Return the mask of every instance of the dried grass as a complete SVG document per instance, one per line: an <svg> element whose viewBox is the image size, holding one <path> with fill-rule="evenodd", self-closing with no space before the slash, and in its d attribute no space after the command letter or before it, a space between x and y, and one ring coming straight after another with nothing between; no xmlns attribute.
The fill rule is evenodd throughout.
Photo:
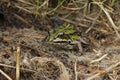
<svg viewBox="0 0 120 80"><path fill-rule="evenodd" d="M33 65L36 70L40 70L42 69L43 66L47 65L48 62L51 62L52 63L60 69L60 73L58 78L55 80L70 80L70 75L67 70L67 69L62 62L57 59L53 58L41 57L35 57L31 59L31 61L32 67ZM36 63L37 61L37 65ZM47 77L46 75L45 77ZM43 70L44 72L44 69ZM41 68L41 69L40 69L40 68Z"/></svg>

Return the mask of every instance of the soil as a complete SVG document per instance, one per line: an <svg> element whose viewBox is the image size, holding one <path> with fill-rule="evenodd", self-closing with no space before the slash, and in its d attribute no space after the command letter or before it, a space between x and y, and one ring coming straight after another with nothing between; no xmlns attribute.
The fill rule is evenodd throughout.
<svg viewBox="0 0 120 80"><path fill-rule="evenodd" d="M16 0L14 1L10 1L4 0L0 2L0 71L0 80L6 80L8 79L3 75L2 71L8 75L11 79L7 80L16 80L16 60L17 54L19 54L18 50L20 47L20 56L18 56L20 61L20 80L120 80L120 40L116 34L105 14L101 10L101 13L95 5L92 5L92 9L90 13L89 12L85 14L83 9L81 10L72 10L74 11L69 10L70 8L76 6L71 3L72 4L68 6L68 9L65 8L66 4L65 5L65 6L58 9L55 14L51 15L46 15L46 17L41 17L35 18L35 14L29 13L15 6L15 4L17 4ZM46 38L50 35L52 31L56 30L59 26L63 24L64 23L69 23L73 25L74 25L74 29L77 31L74 33L79 35L80 39L67 42L68 41L62 42L63 41L56 42L47 40ZM115 12L110 14L115 24L120 28L120 1L116 0L116 4L113 8ZM96 16L100 16L98 18L94 17ZM62 9L63 13L60 13ZM101 15L98 15L98 11L99 13ZM119 34L120 30L118 30ZM81 3L80 8L82 5ZM90 29L89 31L87 30Z"/></svg>

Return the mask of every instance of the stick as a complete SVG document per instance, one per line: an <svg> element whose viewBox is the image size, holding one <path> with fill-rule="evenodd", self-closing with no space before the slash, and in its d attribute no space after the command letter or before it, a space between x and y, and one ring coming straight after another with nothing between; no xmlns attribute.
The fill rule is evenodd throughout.
<svg viewBox="0 0 120 80"><path fill-rule="evenodd" d="M0 69L0 73L5 76L8 80L12 80L12 78L11 78L4 72Z"/></svg>
<svg viewBox="0 0 120 80"><path fill-rule="evenodd" d="M20 47L18 45L17 49L16 58L16 80L20 80Z"/></svg>

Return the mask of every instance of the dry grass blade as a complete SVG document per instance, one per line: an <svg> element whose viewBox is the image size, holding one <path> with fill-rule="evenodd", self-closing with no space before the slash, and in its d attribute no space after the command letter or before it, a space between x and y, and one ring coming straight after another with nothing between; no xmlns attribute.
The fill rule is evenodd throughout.
<svg viewBox="0 0 120 80"><path fill-rule="evenodd" d="M26 24L30 26L32 26L28 23L29 22L20 16L16 14L14 14L14 16Z"/></svg>
<svg viewBox="0 0 120 80"><path fill-rule="evenodd" d="M116 62L118 63L112 65L105 70L102 71L86 79L87 80L93 80L94 79L100 75L107 72L111 71L111 70L119 65L120 65L120 62Z"/></svg>
<svg viewBox="0 0 120 80"><path fill-rule="evenodd" d="M33 14L33 12L23 7L16 5L15 4L16 7L22 10L31 14Z"/></svg>
<svg viewBox="0 0 120 80"><path fill-rule="evenodd" d="M77 8L71 8L62 6L63 9L74 11L83 9L84 8L86 7L84 6L80 8L79 7Z"/></svg>
<svg viewBox="0 0 120 80"><path fill-rule="evenodd" d="M85 80L92 80L97 77L101 74L105 72L104 71L99 73L98 73L92 76Z"/></svg>
<svg viewBox="0 0 120 80"><path fill-rule="evenodd" d="M107 56L109 54L104 54L103 56L98 59L94 60L93 60L90 62L91 64L97 62L101 61L101 60Z"/></svg>
<svg viewBox="0 0 120 80"><path fill-rule="evenodd" d="M18 45L17 49L16 58L16 80L20 80L20 47Z"/></svg>
<svg viewBox="0 0 120 80"><path fill-rule="evenodd" d="M24 11L30 14L35 14L36 4L34 3L29 2L31 1L19 0L17 1L19 2L14 2L14 6L19 9Z"/></svg>
<svg viewBox="0 0 120 80"><path fill-rule="evenodd" d="M103 10L105 13L108 19L116 33L119 39L120 39L120 35L118 31L117 32L118 28L114 23L110 15L107 11L107 9L106 11L103 7Z"/></svg>
<svg viewBox="0 0 120 80"><path fill-rule="evenodd" d="M120 40L120 35L118 31L116 30L120 29L114 24L114 22L111 17L108 11L108 9L107 9L103 6L103 2L98 2L94 1L93 3L97 4L104 12L106 15L113 28L117 35Z"/></svg>
<svg viewBox="0 0 120 80"><path fill-rule="evenodd" d="M13 66L0 63L0 66L6 67L14 69L15 69L17 68ZM37 71L29 69L21 68L19 69L30 72L35 72Z"/></svg>
<svg viewBox="0 0 120 80"><path fill-rule="evenodd" d="M55 58L47 58L47 57L35 57L31 59L32 67L34 65L36 67L36 65L39 66L37 70L39 70L39 68L41 69L41 68L43 65L47 65L48 64L48 62L51 62L60 69L60 74L59 74L59 77L57 78L57 80L70 80L70 76L66 68L63 63L58 60L58 59L55 59ZM37 61L37 64L35 62ZM45 69L44 70L45 71ZM34 64L35 63L35 64ZM44 67L45 68L45 67ZM47 77L47 76L46 77Z"/></svg>
<svg viewBox="0 0 120 80"><path fill-rule="evenodd" d="M120 62L115 63L117 64L111 65L108 69L107 67L106 72L108 72L112 69L118 66L119 64L120 66Z"/></svg>
<svg viewBox="0 0 120 80"><path fill-rule="evenodd" d="M87 25L80 23L78 23L74 21L67 19L59 17L60 19L71 24L72 24L83 27L89 27Z"/></svg>
<svg viewBox="0 0 120 80"><path fill-rule="evenodd" d="M97 16L97 18L96 16L94 20L93 18L93 22L91 26L87 29L85 33L88 33L94 26L96 22L100 22L96 20L98 19L98 18L101 14L102 10L100 10L100 11ZM92 19L90 18L86 16L86 18Z"/></svg>
<svg viewBox="0 0 120 80"><path fill-rule="evenodd" d="M34 6L34 5L29 2L25 0L19 0L17 1L24 3L22 4L26 4Z"/></svg>
<svg viewBox="0 0 120 80"><path fill-rule="evenodd" d="M0 69L0 73L5 76L8 80L12 80L12 78L11 78L4 72Z"/></svg>

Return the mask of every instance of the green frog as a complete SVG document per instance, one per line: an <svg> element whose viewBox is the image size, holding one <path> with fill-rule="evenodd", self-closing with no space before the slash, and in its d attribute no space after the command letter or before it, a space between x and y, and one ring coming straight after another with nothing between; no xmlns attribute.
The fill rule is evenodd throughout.
<svg viewBox="0 0 120 80"><path fill-rule="evenodd" d="M80 36L75 33L76 31L74 29L73 25L65 23L62 25L53 32L51 32L49 36L48 35L47 40L48 42L53 44L54 42L54 44L57 43L57 44L60 43L61 44L62 43L72 45L70 46L76 45L80 53L84 52L83 51L82 44L80 43L89 44L84 40L80 37ZM66 46L65 44L64 48Z"/></svg>

